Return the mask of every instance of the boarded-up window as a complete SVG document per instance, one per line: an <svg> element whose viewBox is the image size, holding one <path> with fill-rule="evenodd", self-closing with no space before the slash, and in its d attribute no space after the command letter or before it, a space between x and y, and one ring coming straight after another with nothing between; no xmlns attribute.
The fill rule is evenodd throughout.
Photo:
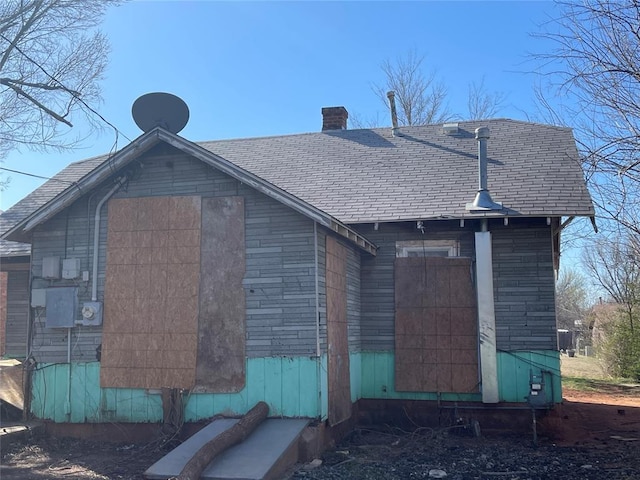
<svg viewBox="0 0 640 480"><path fill-rule="evenodd" d="M396 308L395 331L395 386L397 391L437 392L455 392L459 393L474 392L478 391L478 347L476 301L472 281L471 260L467 258L449 258L437 256L395 258L395 290Z"/></svg>
<svg viewBox="0 0 640 480"><path fill-rule="evenodd" d="M245 293L243 285L245 270L244 199L240 197L203 198L202 205L203 225L202 229L199 331L196 378L198 392L230 393L239 391L245 386L245 343L246 339L245 316Z"/></svg>
<svg viewBox="0 0 640 480"><path fill-rule="evenodd" d="M326 290L327 314L328 366L328 419L330 424L334 425L351 417L350 369L348 343L347 302L347 248L332 237L326 236Z"/></svg>
<svg viewBox="0 0 640 480"><path fill-rule="evenodd" d="M195 384L198 325L198 297L200 264L201 198L196 196L183 197L152 197L110 200L108 218L107 263L104 302L104 314L101 374L101 387L152 388L192 388Z"/></svg>

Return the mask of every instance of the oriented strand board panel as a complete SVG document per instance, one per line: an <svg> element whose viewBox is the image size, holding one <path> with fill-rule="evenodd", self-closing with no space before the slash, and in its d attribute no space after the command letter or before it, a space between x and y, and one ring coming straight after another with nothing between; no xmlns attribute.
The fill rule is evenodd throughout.
<svg viewBox="0 0 640 480"><path fill-rule="evenodd" d="M397 391L470 393L478 391L478 339L475 291L472 281L471 260L467 258L435 257L396 258L395 265L395 294L396 308L395 331L395 375Z"/></svg>
<svg viewBox="0 0 640 480"><path fill-rule="evenodd" d="M337 424L351 417L350 369L348 343L347 304L347 249L333 237L326 236L326 292L327 314L328 366L328 420L331 425Z"/></svg>
<svg viewBox="0 0 640 480"><path fill-rule="evenodd" d="M203 198L202 208L201 282L200 286L199 333L196 376L198 392L231 393L241 391L245 384L245 340L246 336L245 299L243 280L245 273L245 260L244 199L240 197Z"/></svg>
<svg viewBox="0 0 640 480"><path fill-rule="evenodd" d="M195 384L195 375L198 329L198 296L200 263L201 199L197 196L180 197L151 197L109 200L106 279L105 288L102 355L101 362L101 386L120 388L192 388Z"/></svg>

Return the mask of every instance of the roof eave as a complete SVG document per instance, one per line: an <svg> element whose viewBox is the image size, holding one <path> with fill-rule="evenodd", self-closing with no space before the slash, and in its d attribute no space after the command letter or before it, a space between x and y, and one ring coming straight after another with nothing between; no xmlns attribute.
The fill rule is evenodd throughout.
<svg viewBox="0 0 640 480"><path fill-rule="evenodd" d="M373 255L377 254L377 246L351 229L340 221L261 178L243 169L223 158L189 141L158 127L142 135L118 152L76 183L63 191L45 205L10 229L2 235L2 239L24 238L24 233L32 230L37 226L48 220L75 201L85 193L113 175L114 170L118 170L160 142L164 142L192 156L289 207L350 240L361 249Z"/></svg>
<svg viewBox="0 0 640 480"><path fill-rule="evenodd" d="M155 129L142 135L108 159L95 169L73 184L26 218L7 231L1 238L9 240L13 238L23 237L24 232L28 232L51 218L75 201L85 193L113 175L113 170L125 165L142 153L150 149L159 142L158 129Z"/></svg>
<svg viewBox="0 0 640 480"><path fill-rule="evenodd" d="M595 219L595 211L566 211L562 212L544 213L540 212L524 214L501 214L493 212L483 212L475 214L457 215L459 214L440 214L442 215L427 214L423 216L400 217L390 218L361 218L345 221L346 225L356 225L378 223L378 224L423 221L444 221L449 220L451 221L462 220L466 221L476 219L496 219L539 218L586 217L586 218Z"/></svg>

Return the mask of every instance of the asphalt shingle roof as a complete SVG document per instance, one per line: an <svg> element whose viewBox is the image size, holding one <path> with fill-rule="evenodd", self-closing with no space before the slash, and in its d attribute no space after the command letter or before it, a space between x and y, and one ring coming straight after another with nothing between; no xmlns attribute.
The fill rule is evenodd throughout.
<svg viewBox="0 0 640 480"><path fill-rule="evenodd" d="M494 201L502 203L505 210L499 213L511 216L593 216L594 210L582 174L574 138L571 129L504 119L459 123L459 134L445 135L440 124L400 128L401 136L393 136L391 129L341 130L271 137L198 142L201 147L254 174L345 223L380 222L440 218L467 218L479 215L465 210L466 204L472 201L478 188L477 142L474 136L475 129L481 126L489 128L491 137L488 141L488 187ZM106 155L71 164L43 185L0 216L0 235L15 226L106 160Z"/></svg>
<svg viewBox="0 0 640 480"><path fill-rule="evenodd" d="M510 120L459 122L460 132L456 135L444 135L441 125L399 128L403 136L393 137L390 129L328 131L317 133L276 137L205 142L200 145L313 205L345 223L478 216L465 210L466 204L473 201L478 185L477 143L474 131L481 126L488 126L491 137L488 141L488 187L494 201L502 203L509 215L542 216L594 215L592 203L584 182L574 139L570 129Z"/></svg>

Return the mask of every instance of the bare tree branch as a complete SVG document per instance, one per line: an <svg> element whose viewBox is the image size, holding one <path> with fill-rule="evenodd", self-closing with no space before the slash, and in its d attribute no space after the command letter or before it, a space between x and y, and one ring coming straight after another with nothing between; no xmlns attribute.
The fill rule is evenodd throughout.
<svg viewBox="0 0 640 480"><path fill-rule="evenodd" d="M387 91L394 91L398 107L398 120L400 125L420 125L443 122L452 117L446 102L447 90L443 82L438 81L435 70L425 74L422 67L424 56L419 55L415 50L410 50L406 56L401 56L394 60L387 59L382 63L381 68L385 76L385 82L381 84L374 84L372 89L386 107L388 102Z"/></svg>
<svg viewBox="0 0 640 480"><path fill-rule="evenodd" d="M549 53L537 55L544 80L537 92L538 98L551 119L574 127L583 159L583 165L598 212L610 224L609 229L616 235L615 224L640 235L640 101L640 2L632 0L584 0L579 2L557 1L562 11L561 16L547 25L547 30L539 35L554 42L555 48Z"/></svg>
<svg viewBox="0 0 640 480"><path fill-rule="evenodd" d="M109 47L106 38L96 30L109 6L119 4L122 0L6 0L0 3L0 140L0 158L11 149L21 145L44 148L71 148L78 139L69 137L67 127L72 127L74 118L81 116L87 119L92 127L98 127L97 121L92 117L90 104L97 105L101 99L99 86L106 64Z"/></svg>
<svg viewBox="0 0 640 480"><path fill-rule="evenodd" d="M494 118L502 108L506 99L506 94L503 92L487 92L485 85L485 78L483 77L480 83L473 82L469 85L469 89L467 105L468 109L468 120L480 120Z"/></svg>

